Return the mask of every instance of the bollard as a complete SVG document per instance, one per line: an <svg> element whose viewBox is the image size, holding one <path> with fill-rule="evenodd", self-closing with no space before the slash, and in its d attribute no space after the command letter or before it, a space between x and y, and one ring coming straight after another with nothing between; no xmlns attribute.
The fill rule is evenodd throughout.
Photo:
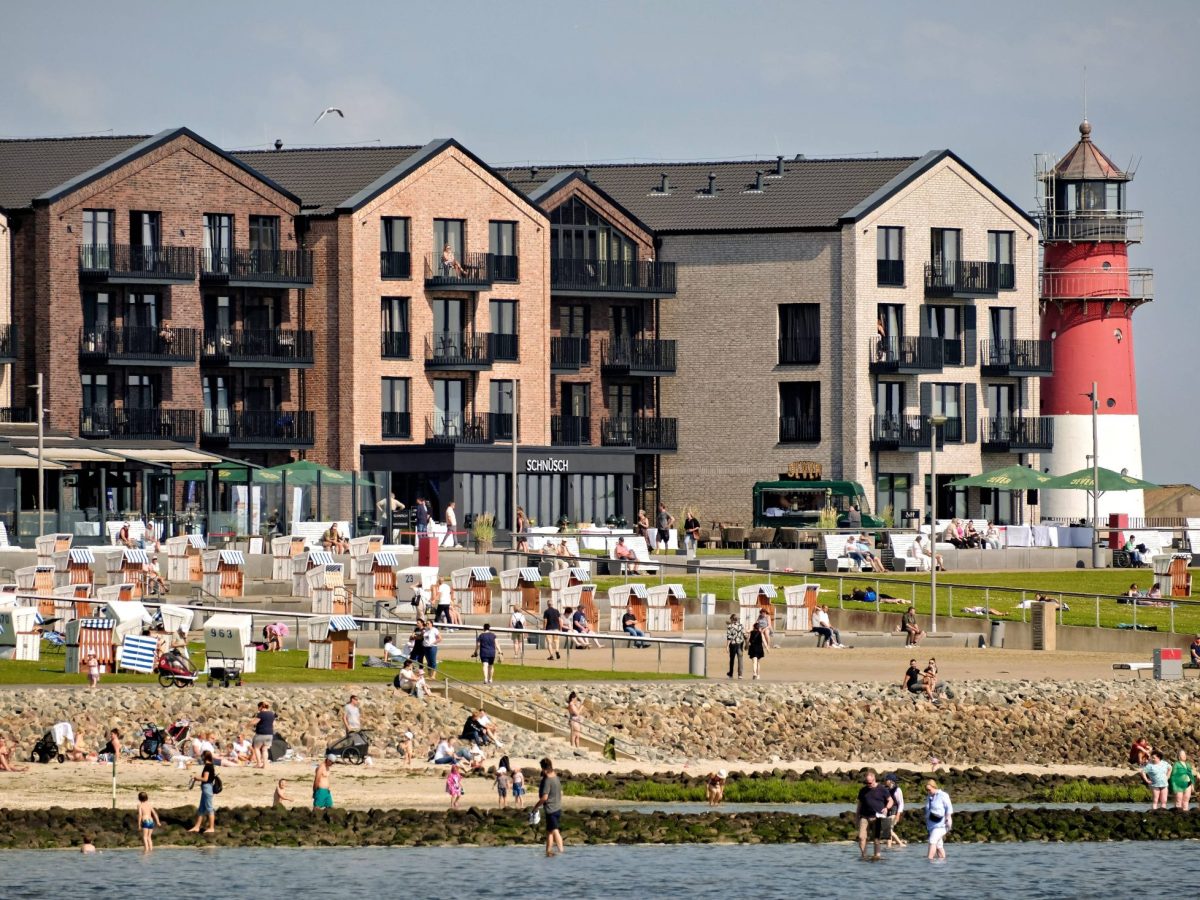
<svg viewBox="0 0 1200 900"><path fill-rule="evenodd" d="M695 676L703 676L705 666L704 657L706 649L703 645L693 645L689 647L689 674Z"/></svg>

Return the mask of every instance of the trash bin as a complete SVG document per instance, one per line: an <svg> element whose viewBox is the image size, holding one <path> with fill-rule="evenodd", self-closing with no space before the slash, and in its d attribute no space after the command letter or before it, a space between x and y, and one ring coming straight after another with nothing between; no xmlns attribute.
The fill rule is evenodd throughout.
<svg viewBox="0 0 1200 900"><path fill-rule="evenodd" d="M989 646L993 648L1003 648L1005 639L1006 624L1004 621L992 620L990 624L990 635Z"/></svg>
<svg viewBox="0 0 1200 900"><path fill-rule="evenodd" d="M703 676L705 673L705 647L702 645L693 645L689 647L689 674L695 676Z"/></svg>
<svg viewBox="0 0 1200 900"><path fill-rule="evenodd" d="M1153 650L1153 672L1155 680L1181 680L1183 676L1182 671L1182 650L1178 648L1161 648Z"/></svg>

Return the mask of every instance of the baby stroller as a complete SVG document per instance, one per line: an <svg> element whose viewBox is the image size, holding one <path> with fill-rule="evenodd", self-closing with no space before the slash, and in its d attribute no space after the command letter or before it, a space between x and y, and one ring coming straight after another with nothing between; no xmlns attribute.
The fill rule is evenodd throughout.
<svg viewBox="0 0 1200 900"><path fill-rule="evenodd" d="M166 687L173 685L182 688L194 684L196 677L196 669L187 656L177 647L166 652L159 660L157 671L160 685Z"/></svg>
<svg viewBox="0 0 1200 900"><path fill-rule="evenodd" d="M186 739L190 728L189 720L181 719L165 730L153 724L147 724L143 730L144 739L139 749L140 758L149 760L158 757L163 746L168 744L178 746L180 742Z"/></svg>
<svg viewBox="0 0 1200 900"><path fill-rule="evenodd" d="M48 731L34 745L31 754L31 761L46 764L55 758L60 763L65 762L65 755L59 752L59 747L52 731Z"/></svg>
<svg viewBox="0 0 1200 900"><path fill-rule="evenodd" d="M328 746L325 752L327 756L332 755L340 758L343 762L355 765L359 765L363 763L369 751L370 735L367 731L350 732L344 737Z"/></svg>

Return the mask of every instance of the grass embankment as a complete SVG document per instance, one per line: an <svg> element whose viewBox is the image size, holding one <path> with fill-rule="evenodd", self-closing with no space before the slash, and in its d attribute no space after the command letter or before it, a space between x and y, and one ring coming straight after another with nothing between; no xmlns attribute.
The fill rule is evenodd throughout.
<svg viewBox="0 0 1200 900"><path fill-rule="evenodd" d="M257 654L257 671L243 676L246 684L356 684L391 683L397 670L385 668L357 668L351 671L307 669L307 651L292 651ZM664 673L597 670L502 663L495 668L497 683L532 682L573 682L650 681L687 679L694 676ZM38 661L0 660L0 684L64 684L85 685L87 676L64 673L65 654L46 654L43 647L43 657ZM481 668L476 662L439 659L439 671L462 681L481 681ZM157 684L157 676L121 673L102 675L101 687L114 684ZM203 645L193 645L190 655L203 672ZM196 683L203 687L206 682L202 676Z"/></svg>
<svg viewBox="0 0 1200 900"><path fill-rule="evenodd" d="M1063 598L1070 609L1062 611L1064 625L1096 626L1097 618L1095 597L1099 596L1099 624L1111 628L1134 622L1134 607L1109 599L1125 593L1133 582L1141 590L1148 590L1156 580L1148 569L1086 570L1019 572L947 572L938 574L938 616L981 618L962 614L965 607L985 606L1000 612L1003 618L1020 621L1023 613L1018 604L1041 593L1058 596L1064 593L1076 593L1088 596ZM735 600L737 588L768 581L780 589L789 585L817 582L822 588L821 601L837 609L839 593L851 594L855 588L878 585L879 591L914 604L919 614L931 613L929 574L894 573L834 576L822 573L803 574L765 573L754 575L687 574L681 569L664 569L654 575L605 576L595 579L601 589L629 582L652 584L671 582L681 583L690 596L713 592L719 601ZM1140 606L1135 609L1138 626L1153 625L1160 631L1170 631L1173 611L1175 633L1200 634L1200 603L1181 603L1172 609ZM875 605L844 600L839 604L846 609L875 610ZM884 603L881 609L899 614L906 606Z"/></svg>

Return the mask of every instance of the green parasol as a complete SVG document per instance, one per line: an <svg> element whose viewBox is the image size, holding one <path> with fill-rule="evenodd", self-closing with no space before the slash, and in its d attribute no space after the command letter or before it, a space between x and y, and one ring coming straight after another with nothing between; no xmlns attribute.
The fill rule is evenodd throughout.
<svg viewBox="0 0 1200 900"><path fill-rule="evenodd" d="M1098 470L1099 480L1099 492L1152 489L1160 486L1149 482L1105 468L1101 467ZM1093 469L1089 467L1065 475L1053 477L1042 486L1048 489L1060 489L1093 491L1097 490L1093 475Z"/></svg>
<svg viewBox="0 0 1200 900"><path fill-rule="evenodd" d="M286 475L288 483L296 486L315 485L319 478L322 485L351 485L353 477L351 473L340 471L320 464L305 460L300 460L261 470L257 474L272 473L277 479Z"/></svg>
<svg viewBox="0 0 1200 900"><path fill-rule="evenodd" d="M950 482L952 487L977 487L1004 490L1025 490L1049 487L1052 477L1018 464Z"/></svg>

